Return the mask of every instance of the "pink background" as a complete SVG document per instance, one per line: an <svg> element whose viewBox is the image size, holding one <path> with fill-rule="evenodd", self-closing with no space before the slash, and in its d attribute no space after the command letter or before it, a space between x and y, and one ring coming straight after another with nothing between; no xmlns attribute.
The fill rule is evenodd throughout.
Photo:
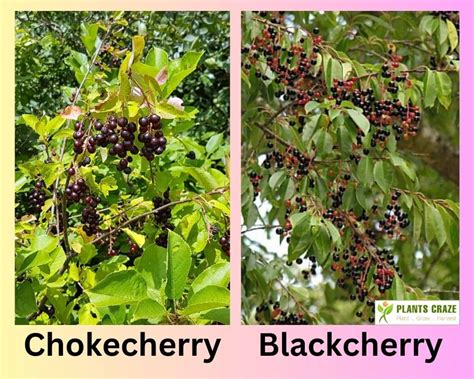
<svg viewBox="0 0 474 379"><path fill-rule="evenodd" d="M2 281L1 344L0 367L2 377L191 377L348 378L469 378L474 376L473 356L473 270L474 236L470 229L474 224L470 217L474 212L472 165L474 158L472 121L474 117L473 97L474 78L473 71L474 65L472 39L474 29L473 6L469 0L436 1L432 0L410 1L326 0L322 1L242 0L232 4L217 0L109 1L78 1L68 4L63 1L49 0L39 2L4 0L2 4L2 57L0 61L2 77L1 115L8 129L2 141L2 176L6 183L13 183L14 120L14 40L13 11L23 9L54 10L118 10L231 10L231 133L232 261L232 300L231 326L213 327L120 327L26 327L13 325L14 304L13 287L13 220L14 188L2 185L0 230L5 234L3 241L4 251L0 256ZM461 313L459 326L358 327L354 326L272 327L240 326L240 116L240 14L242 10L461 10L461 219ZM189 338L194 337L223 338L216 360L210 364L202 364L202 357L168 358L161 357L139 358L115 357L83 358L35 358L27 356L23 347L25 335L37 330L45 332L52 329L56 336L67 338L84 336L87 330L92 330L97 337L112 336L121 339L137 336L140 330L145 330L150 338ZM329 329L335 336L343 338L358 337L364 329L374 338L443 338L443 343L436 362L429 364L424 363L426 351L422 348L420 357L308 357L296 358L259 356L259 332L279 332L287 330L290 338L324 337Z"/></svg>

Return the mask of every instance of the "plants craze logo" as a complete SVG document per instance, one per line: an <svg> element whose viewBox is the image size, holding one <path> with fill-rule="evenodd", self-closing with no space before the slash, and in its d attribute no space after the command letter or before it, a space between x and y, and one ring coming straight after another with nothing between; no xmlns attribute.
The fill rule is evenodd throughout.
<svg viewBox="0 0 474 379"><path fill-rule="evenodd" d="M380 324L383 319L388 325L388 321L386 317L389 314L393 311L393 304L389 304L388 301L384 301L383 303L378 305L377 308L378 311L382 313L382 314L379 318L378 323Z"/></svg>
<svg viewBox="0 0 474 379"><path fill-rule="evenodd" d="M410 301L376 301L375 323L378 325L384 325L388 324L397 325L421 325L425 324L432 325L455 325L459 324L459 301L449 301L445 300L437 301L426 301L422 300Z"/></svg>

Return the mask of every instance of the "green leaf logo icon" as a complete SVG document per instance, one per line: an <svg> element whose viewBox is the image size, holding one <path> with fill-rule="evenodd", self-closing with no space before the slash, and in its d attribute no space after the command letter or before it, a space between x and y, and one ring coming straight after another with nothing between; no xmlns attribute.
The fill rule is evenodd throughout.
<svg viewBox="0 0 474 379"><path fill-rule="evenodd" d="M379 319L379 324L383 319L387 324L388 322L388 321L386 317L389 314L393 311L393 304L389 304L385 302L383 306L382 305L378 305L377 310L380 312L382 312L382 314Z"/></svg>

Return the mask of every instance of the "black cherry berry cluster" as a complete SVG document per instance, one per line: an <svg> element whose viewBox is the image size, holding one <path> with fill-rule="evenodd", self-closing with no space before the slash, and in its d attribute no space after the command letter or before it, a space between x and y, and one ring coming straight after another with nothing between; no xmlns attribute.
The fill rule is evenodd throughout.
<svg viewBox="0 0 474 379"><path fill-rule="evenodd" d="M400 230L405 228L409 225L410 221L408 217L407 213L404 213L399 203L399 199L401 195L401 192L397 191L392 194L390 203L386 207L386 211L383 219L379 221L378 226L380 228L388 235L388 238L398 237L403 237Z"/></svg>
<svg viewBox="0 0 474 379"><path fill-rule="evenodd" d="M260 182L262 178L262 176L257 174L255 171L251 171L249 175L250 180L253 187L254 195L254 200L257 198L261 190L259 186L260 186Z"/></svg>
<svg viewBox="0 0 474 379"><path fill-rule="evenodd" d="M317 273L316 269L317 269L316 257L314 255L310 255L306 257L300 257L295 260L296 264L299 266L303 265L307 260L307 262L306 267L301 270L301 273L304 279L307 280L312 276L315 276ZM287 261L286 264L287 266L291 266L293 265L293 261Z"/></svg>
<svg viewBox="0 0 474 379"><path fill-rule="evenodd" d="M301 152L295 148L288 147L283 155L276 149L266 154L266 157L262 164L263 168L268 169L274 167L280 169L285 168L289 171L291 176L295 178L300 179L305 176L309 174L311 160L308 155Z"/></svg>
<svg viewBox="0 0 474 379"><path fill-rule="evenodd" d="M256 36L252 44L242 48L243 60L243 68L248 72L254 67L258 67L257 63L263 58L269 72L255 71L255 76L265 81L269 81L270 71L276 84L282 84L283 88L275 93L276 97L281 97L285 100L292 100L299 105L304 105L313 98L321 96L320 89L322 82L318 85L314 83L318 78L320 71L314 73L320 54L320 46L323 38L319 35L319 30L316 26L311 32L289 47L282 46L280 29L284 22L284 14L273 12L271 14L265 13L265 17L260 13L254 17L265 26L260 35ZM309 53L305 50L304 45L307 38L311 39L313 47Z"/></svg>
<svg viewBox="0 0 474 379"><path fill-rule="evenodd" d="M261 324L265 324L267 322L271 325L306 325L310 323L304 318L304 314L301 312L296 313L287 311L282 309L278 301L274 302L270 299L267 303L263 303L256 308L255 320Z"/></svg>

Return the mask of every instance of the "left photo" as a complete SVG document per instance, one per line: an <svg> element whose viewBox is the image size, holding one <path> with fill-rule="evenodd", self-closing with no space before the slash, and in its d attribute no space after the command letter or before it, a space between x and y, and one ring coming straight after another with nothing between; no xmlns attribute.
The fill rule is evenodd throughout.
<svg viewBox="0 0 474 379"><path fill-rule="evenodd" d="M15 325L131 325L135 324L192 325L229 325L230 282L229 109L229 12L22 12L16 12L15 91Z"/></svg>

